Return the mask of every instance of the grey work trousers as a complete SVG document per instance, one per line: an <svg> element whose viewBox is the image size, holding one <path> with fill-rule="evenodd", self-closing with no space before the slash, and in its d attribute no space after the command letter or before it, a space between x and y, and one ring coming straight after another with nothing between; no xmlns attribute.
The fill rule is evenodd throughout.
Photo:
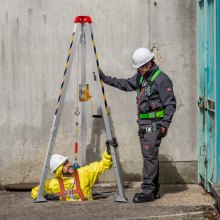
<svg viewBox="0 0 220 220"><path fill-rule="evenodd" d="M139 125L139 129L138 133L140 140L141 150L143 158L143 181L141 185L142 191L144 194L152 196L158 191L159 191L159 161L158 157L159 151L159 147L161 142L161 138L159 137L158 128L157 131L152 131L151 126L152 125Z"/></svg>

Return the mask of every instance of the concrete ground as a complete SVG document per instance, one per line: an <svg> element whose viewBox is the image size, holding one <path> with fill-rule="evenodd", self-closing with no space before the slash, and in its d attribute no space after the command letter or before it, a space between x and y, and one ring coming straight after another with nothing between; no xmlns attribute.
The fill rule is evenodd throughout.
<svg viewBox="0 0 220 220"><path fill-rule="evenodd" d="M158 219L162 220L185 219L220 219L220 216L216 210L214 205L215 201L210 195L205 192L201 186L197 185L161 185L161 199L149 203L135 204L131 201L135 192L139 192L140 183L130 184L130 187L126 188L126 195L128 199L128 203L122 203L114 202L114 197L110 196L107 198L100 198L93 201L79 202L72 203L56 201L52 201L44 203L33 203L33 202L30 196L30 192L0 191L0 220L15 219L50 219L82 219L86 220L101 219L119 219L123 220L142 219ZM95 186L94 191L112 191L114 188L102 187Z"/></svg>

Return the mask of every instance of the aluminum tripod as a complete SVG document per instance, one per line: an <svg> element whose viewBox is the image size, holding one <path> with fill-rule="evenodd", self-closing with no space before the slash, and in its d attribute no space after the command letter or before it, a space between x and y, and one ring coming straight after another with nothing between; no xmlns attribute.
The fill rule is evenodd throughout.
<svg viewBox="0 0 220 220"><path fill-rule="evenodd" d="M59 125L65 97L71 71L73 59L77 48L77 44L81 44L81 81L84 85L86 81L85 67L86 45L86 40L90 40L94 51L94 58L93 60L96 67L94 72L95 72L97 86L99 95L101 99L101 107L107 136L107 140L113 140L113 132L112 127L110 124L110 118L109 110L107 104L105 92L103 83L100 77L100 69L99 64L94 38L92 27L92 19L88 16L77 16L74 21L75 24L74 29L65 68L62 82L58 99L52 127L45 160L40 181L40 184L37 197L35 202L45 202L46 200L43 196L44 191L44 187L49 167L50 158L51 158L54 145ZM110 146L113 163L114 170L118 188L118 190L116 194L115 201L120 202L127 202L124 192L124 188L122 182L121 173L120 175L119 165L117 157L116 150L111 144ZM81 109L82 113L82 131L83 135L82 144L82 164L85 165L86 161L86 109L85 103L82 103Z"/></svg>

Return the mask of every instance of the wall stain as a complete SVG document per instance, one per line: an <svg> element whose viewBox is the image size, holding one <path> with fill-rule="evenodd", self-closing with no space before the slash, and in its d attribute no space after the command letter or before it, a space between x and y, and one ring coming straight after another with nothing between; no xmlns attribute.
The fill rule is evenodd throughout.
<svg viewBox="0 0 220 220"><path fill-rule="evenodd" d="M25 182L25 178L26 180L30 175L32 168L33 167L30 167L27 173L22 179L20 182L20 183L24 183Z"/></svg>
<svg viewBox="0 0 220 220"><path fill-rule="evenodd" d="M19 18L17 16L16 21L16 34L17 40L18 42L19 34L19 26L20 26L19 22Z"/></svg>
<svg viewBox="0 0 220 220"><path fill-rule="evenodd" d="M5 45L3 39L2 41L2 63L4 63L5 57Z"/></svg>
<svg viewBox="0 0 220 220"><path fill-rule="evenodd" d="M163 60L163 59L158 48L155 46L153 46L151 50L151 52L153 52L155 56L155 61L159 66Z"/></svg>
<svg viewBox="0 0 220 220"><path fill-rule="evenodd" d="M6 9L6 25L8 22L8 11Z"/></svg>
<svg viewBox="0 0 220 220"><path fill-rule="evenodd" d="M28 9L28 13L29 19L30 21L32 19L33 11L33 9Z"/></svg>
<svg viewBox="0 0 220 220"><path fill-rule="evenodd" d="M43 15L43 19L45 26L47 23L47 16L45 15Z"/></svg>
<svg viewBox="0 0 220 220"><path fill-rule="evenodd" d="M183 89L182 90L179 100L179 104L177 105L177 109L179 112L180 108L184 107L184 104L182 103Z"/></svg>
<svg viewBox="0 0 220 220"><path fill-rule="evenodd" d="M149 25L148 26L148 31L149 41L149 45L151 45L151 3L152 2L148 1L148 6L147 6L149 10L149 14L148 21Z"/></svg>

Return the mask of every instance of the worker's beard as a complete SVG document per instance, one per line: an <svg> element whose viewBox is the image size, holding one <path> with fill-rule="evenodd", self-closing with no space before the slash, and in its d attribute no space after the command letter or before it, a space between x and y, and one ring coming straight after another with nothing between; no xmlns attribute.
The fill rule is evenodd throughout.
<svg viewBox="0 0 220 220"><path fill-rule="evenodd" d="M139 70L138 72L142 75L148 77L146 76L150 75L151 69L150 69L143 71Z"/></svg>
<svg viewBox="0 0 220 220"><path fill-rule="evenodd" d="M62 173L66 176L70 176L74 173L74 169L71 167L64 173Z"/></svg>

